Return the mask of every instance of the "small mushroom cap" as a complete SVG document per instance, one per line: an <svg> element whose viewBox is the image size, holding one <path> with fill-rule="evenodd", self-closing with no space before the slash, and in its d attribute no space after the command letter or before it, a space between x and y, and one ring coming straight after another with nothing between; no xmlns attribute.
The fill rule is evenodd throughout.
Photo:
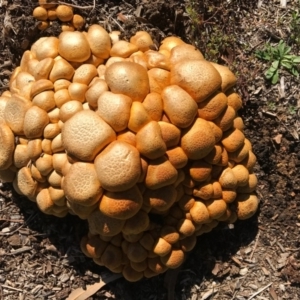
<svg viewBox="0 0 300 300"><path fill-rule="evenodd" d="M182 168L186 166L188 162L188 158L185 153L181 147L177 147L166 151L166 155L171 164L177 169L178 169Z"/></svg>
<svg viewBox="0 0 300 300"><path fill-rule="evenodd" d="M140 65L136 63L125 61L120 62L116 62L111 65L106 69L105 74L105 79L110 89L114 93L119 94L123 94L130 97L133 101L137 101L142 102L149 92L149 80L147 71Z"/></svg>
<svg viewBox="0 0 300 300"><path fill-rule="evenodd" d="M73 16L73 11L72 7L71 7L67 5L58 5L56 9L56 14L58 19L63 22L67 22L72 20Z"/></svg>
<svg viewBox="0 0 300 300"><path fill-rule="evenodd" d="M122 261L122 252L120 248L115 246L111 244L109 244L105 249L101 256L101 260L104 265L105 266L110 269L114 269L121 265Z"/></svg>
<svg viewBox="0 0 300 300"><path fill-rule="evenodd" d="M236 116L236 112L233 107L232 107L228 105L221 113L213 122L223 131L226 131L233 127L234 120Z"/></svg>
<svg viewBox="0 0 300 300"><path fill-rule="evenodd" d="M173 124L162 121L159 121L158 124L160 127L163 141L164 141L168 149L169 148L174 147L178 145L180 141L181 132L179 128L178 128L174 125Z"/></svg>
<svg viewBox="0 0 300 300"><path fill-rule="evenodd" d="M236 163L240 163L244 165L245 164L241 162L248 158L249 158L250 153L251 149L251 144L249 140L247 139L245 139L243 145L237 150L233 152L228 152L228 158ZM247 165L245 167L249 168L247 166ZM249 165L250 167L252 166L250 165ZM241 130L240 128L239 130Z"/></svg>
<svg viewBox="0 0 300 300"><path fill-rule="evenodd" d="M140 209L142 205L143 198L138 188L135 186L131 188L122 192L105 192L100 202L99 208L102 213L110 217L123 220L126 220L134 216Z"/></svg>
<svg viewBox="0 0 300 300"><path fill-rule="evenodd" d="M83 110L83 106L81 102L76 100L72 100L63 104L60 108L59 113L59 117L61 121L65 123L65 122L78 112ZM57 124L56 122L55 124Z"/></svg>
<svg viewBox="0 0 300 300"><path fill-rule="evenodd" d="M148 266L147 261L148 260L144 260L141 262L134 262L130 261L130 266L135 270L139 272L142 272L146 270Z"/></svg>
<svg viewBox="0 0 300 300"><path fill-rule="evenodd" d="M213 148L215 144L215 140L213 132L211 127L208 122L202 119L197 118L193 125L186 130L183 134L181 141L181 146L184 151L187 155L189 159L197 160L205 157Z"/></svg>
<svg viewBox="0 0 300 300"><path fill-rule="evenodd" d="M223 188L228 189L232 189L236 188L237 184L237 180L231 168L227 167L229 168L224 169L221 175L220 176L219 181L222 187Z"/></svg>
<svg viewBox="0 0 300 300"><path fill-rule="evenodd" d="M40 21L46 21L48 18L47 10L43 7L39 6L40 7L36 7L33 11L33 17Z"/></svg>
<svg viewBox="0 0 300 300"><path fill-rule="evenodd" d="M32 104L39 107L40 108L45 111L48 112L53 109L54 109L56 104L54 98L54 92L51 90L47 90L49 91L45 91L38 94L32 99Z"/></svg>
<svg viewBox="0 0 300 300"><path fill-rule="evenodd" d="M206 99L205 101L198 103L198 116L206 120L210 120L210 121L215 119L226 109L227 105L227 98L225 94L221 92L217 92L211 96Z"/></svg>
<svg viewBox="0 0 300 300"><path fill-rule="evenodd" d="M213 185L210 183L204 182L198 186L197 185L193 191L193 194L194 196L199 198L203 200L208 200L212 198L213 198L213 191L214 193Z"/></svg>
<svg viewBox="0 0 300 300"><path fill-rule="evenodd" d="M249 178L247 183L246 184L246 185L238 187L237 190L237 192L242 193L251 193L255 191L257 184L257 179L256 175L252 173L253 174L249 174Z"/></svg>
<svg viewBox="0 0 300 300"><path fill-rule="evenodd" d="M152 189L157 189L166 186L170 185L176 182L177 177L178 173L174 166L171 163L165 156L163 156L159 158L158 159L149 161L148 166L147 172L145 180L146 187Z"/></svg>
<svg viewBox="0 0 300 300"><path fill-rule="evenodd" d="M217 219L221 217L225 212L227 208L227 206L226 202L222 199L210 199L212 200L205 201L205 204L209 213L210 218L213 219Z"/></svg>
<svg viewBox="0 0 300 300"><path fill-rule="evenodd" d="M178 232L175 227L167 225L165 226L163 226L160 232L161 237L166 241L171 244L174 244L178 242L180 237L179 233Z"/></svg>
<svg viewBox="0 0 300 300"><path fill-rule="evenodd" d="M152 120L150 116L145 108L141 102L138 102L136 101L132 103L130 111L130 115L128 123L128 127L131 131L136 132L137 132L148 123Z"/></svg>
<svg viewBox="0 0 300 300"><path fill-rule="evenodd" d="M104 236L108 236L112 237L121 232L122 229L125 222L124 220L123 220L112 218L103 214L100 210L96 209L89 215L87 219L88 219L89 229L91 233L95 235L99 234Z"/></svg>
<svg viewBox="0 0 300 300"><path fill-rule="evenodd" d="M201 60L205 58L204 57L201 52L192 45L186 44L181 44L172 48L170 54L170 61L172 65L174 65L179 62L182 61L189 59L197 60Z"/></svg>
<svg viewBox="0 0 300 300"><path fill-rule="evenodd" d="M63 32L59 35L59 45L58 50L60 55L68 61L77 62L84 62L90 57L91 53L90 47L85 35L82 33L78 31L73 32L67 31Z"/></svg>
<svg viewBox="0 0 300 300"><path fill-rule="evenodd" d="M121 94L115 94L111 92L107 91L103 91L99 97L97 103L98 103L97 108L97 114L113 128L117 132L119 132L126 129L128 125L130 118L130 114L132 102L131 98L125 95Z"/></svg>
<svg viewBox="0 0 300 300"><path fill-rule="evenodd" d="M202 60L183 60L174 65L171 69L170 80L171 84L178 85L191 95L193 99L197 102L201 102L218 90L221 86L221 77L218 72L208 61Z"/></svg>
<svg viewBox="0 0 300 300"><path fill-rule="evenodd" d="M141 154L150 159L156 159L164 155L166 151L166 145L163 140L162 135L160 128L160 127L157 122L153 121L151 121L148 123L139 130L136 135L136 147ZM147 139L145 139L145 136L147 136Z"/></svg>
<svg viewBox="0 0 300 300"><path fill-rule="evenodd" d="M195 199L192 196L184 194L180 199L178 202L179 207L182 211L187 212L189 212L192 207L193 207L195 203Z"/></svg>
<svg viewBox="0 0 300 300"><path fill-rule="evenodd" d="M203 202L199 201L196 201L193 206L190 210L190 214L192 218L192 221L196 224L204 224L210 222L210 217L209 212L206 206Z"/></svg>
<svg viewBox="0 0 300 300"><path fill-rule="evenodd" d="M184 252L180 249L174 249L169 253L161 258L161 262L166 266L171 269L175 269L179 267L184 261L185 256Z"/></svg>
<svg viewBox="0 0 300 300"><path fill-rule="evenodd" d="M14 150L13 159L13 163L15 167L19 169L27 165L30 160L27 150L27 145L23 144L17 144ZM0 132L3 130L1 127ZM0 135L1 137L1 132ZM8 148L9 150L9 147Z"/></svg>
<svg viewBox="0 0 300 300"><path fill-rule="evenodd" d="M76 162L71 166L69 171L64 178L63 185L63 189L68 200L72 202L80 204L84 206L89 206L94 204L99 201L99 200L102 195L103 191L95 169L94 164L81 162Z"/></svg>
<svg viewBox="0 0 300 300"><path fill-rule="evenodd" d="M113 57L118 57L127 58L134 53L138 51L138 47L135 45L126 41L122 40L120 40L113 44L111 49L110 52L110 56Z"/></svg>
<svg viewBox="0 0 300 300"><path fill-rule="evenodd" d="M56 8L51 8L47 10L47 14L48 20L52 21L57 19Z"/></svg>
<svg viewBox="0 0 300 300"><path fill-rule="evenodd" d="M140 157L139 153L136 148L131 145L121 141L114 141L108 146L96 157L95 162L95 166L97 171L98 177L104 189L114 192L123 191L127 190L135 185L140 177L141 171Z"/></svg>
<svg viewBox="0 0 300 300"><path fill-rule="evenodd" d="M234 152L236 151L243 146L245 138L243 132L238 129L233 129L226 131L224 134L222 141L221 141L227 152Z"/></svg>
<svg viewBox="0 0 300 300"><path fill-rule="evenodd" d="M84 110L78 112L65 123L62 129L62 137L63 145L66 150L69 154L74 156L81 160L86 161L92 161L101 150L108 144L113 141L116 137L115 133L111 127L99 116L93 111Z"/></svg>
<svg viewBox="0 0 300 300"><path fill-rule="evenodd" d="M256 163L256 157L254 153L250 150L249 149L249 153L248 155L245 159L240 162L242 164L250 171L248 172L252 172L254 167Z"/></svg>
<svg viewBox="0 0 300 300"><path fill-rule="evenodd" d="M164 111L167 115L171 122L176 126L181 128L185 128L191 125L196 117L198 108L196 103L192 97L184 90L177 85L170 85L163 90L161 94L163 101L163 107Z"/></svg>
<svg viewBox="0 0 300 300"><path fill-rule="evenodd" d="M191 236L195 231L195 227L192 221L188 219L180 219L177 225L177 229L180 234L185 237L186 236Z"/></svg>
<svg viewBox="0 0 300 300"><path fill-rule="evenodd" d="M13 183L13 185L16 191L18 191L23 195L29 198L30 200L35 201L36 192L37 186L37 182L32 178L31 173L29 168L25 167L23 167L17 171L15 179Z"/></svg>
<svg viewBox="0 0 300 300"><path fill-rule="evenodd" d="M31 106L27 111L24 118L24 124L23 122L24 130L23 128L26 137L31 139L34 138L38 138L42 136L43 134L44 129L49 122L49 117L46 111L42 109L37 106Z"/></svg>
<svg viewBox="0 0 300 300"><path fill-rule="evenodd" d="M160 257L156 256L157 257L148 258L147 262L148 266L151 271L155 272L155 275L165 272L167 269L167 267L161 262Z"/></svg>
<svg viewBox="0 0 300 300"><path fill-rule="evenodd" d="M144 232L143 236L139 239L139 242L145 249L149 251L153 249L154 243L155 242L152 236L149 232L145 231L147 232Z"/></svg>
<svg viewBox="0 0 300 300"><path fill-rule="evenodd" d="M15 147L15 138L13 133L9 126L8 126L4 123L5 122L0 120L0 146L1 144L0 151L0 170L4 170L9 168L13 161L13 155Z"/></svg>
<svg viewBox="0 0 300 300"><path fill-rule="evenodd" d="M17 95L13 95L9 101L7 103L5 107L4 114L3 113L6 124L10 127L14 134L20 135L24 135L24 131L23 124L25 115L27 111L32 105L31 101L22 97Z"/></svg>
<svg viewBox="0 0 300 300"><path fill-rule="evenodd" d="M227 95L228 105L232 106L235 110L236 111L237 111L242 108L243 105L241 97L237 93L233 92L228 94Z"/></svg>
<svg viewBox="0 0 300 300"><path fill-rule="evenodd" d="M232 171L237 181L237 186L243 186L247 185L247 184L249 180L249 173L248 169L244 166L240 164L236 164L232 169Z"/></svg>
<svg viewBox="0 0 300 300"><path fill-rule="evenodd" d="M148 251L144 248L143 247L140 243L136 242L134 243L129 243L126 254L130 260L131 261L137 263L144 261L145 261L148 255Z"/></svg>
<svg viewBox="0 0 300 300"><path fill-rule="evenodd" d="M108 87L105 81L102 79L97 78L95 81L93 80L85 94L85 98L86 100L93 109L96 109L98 104L97 103L98 99L101 95L103 93L107 91L108 91Z"/></svg>
<svg viewBox="0 0 300 300"><path fill-rule="evenodd" d="M195 234L192 235L187 237L186 237L180 240L180 244L181 248L184 252L188 252L192 250L195 246L197 241L197 238Z"/></svg>
<svg viewBox="0 0 300 300"><path fill-rule="evenodd" d="M148 71L149 82L150 88L150 92L161 93L163 89L169 85L170 85L170 72L161 68L153 68L149 70Z"/></svg>
<svg viewBox="0 0 300 300"><path fill-rule="evenodd" d="M219 73L222 79L222 83L221 88L223 92L225 92L236 84L237 80L237 79L233 73L232 73L228 67L211 62L211 63L213 66Z"/></svg>
<svg viewBox="0 0 300 300"><path fill-rule="evenodd" d="M122 230L122 232L128 235L133 234L138 234L141 232L145 232L149 225L150 221L147 213L141 210L140 210L132 217L126 220L125 224Z"/></svg>
<svg viewBox="0 0 300 300"><path fill-rule="evenodd" d="M80 83L76 82L73 82L69 85L68 90L70 98L70 99L79 101L83 103L85 100L85 94L88 88L89 87L85 84Z"/></svg>
<svg viewBox="0 0 300 300"><path fill-rule="evenodd" d="M164 212L168 210L174 203L176 199L177 193L176 189L173 185L169 185L164 187L153 190L151 189L146 189L146 190L143 195L144 203L151 205L149 206L159 212Z"/></svg>
<svg viewBox="0 0 300 300"><path fill-rule="evenodd" d="M136 46L139 50L144 52L150 49L150 45L151 46L154 44L152 39L149 33L144 31L137 31L135 35L130 38L130 43L131 43Z"/></svg>
<svg viewBox="0 0 300 300"><path fill-rule="evenodd" d="M101 58L106 59L109 57L111 46L111 40L109 35L105 29L99 25L95 24L89 27L87 34L87 40L88 40L91 51L95 56Z"/></svg>
<svg viewBox="0 0 300 300"><path fill-rule="evenodd" d="M141 280L143 276L143 272L139 272L133 269L130 265L126 265L123 270L122 273L125 279L130 282L135 282Z"/></svg>
<svg viewBox="0 0 300 300"><path fill-rule="evenodd" d="M60 84L56 83L55 90L56 92L61 89L67 89L71 83L72 82L69 82L73 76L75 71L72 65L66 60L60 57L59 59L55 59L54 61L55 61L52 69L49 75L49 77L50 81L55 82L59 80L63 80L65 81L60 81Z"/></svg>
<svg viewBox="0 0 300 300"><path fill-rule="evenodd" d="M200 182L204 181L208 179L211 173L212 168L211 164L210 164L203 160L197 160L193 162L189 170L189 173L192 179L196 181Z"/></svg>
<svg viewBox="0 0 300 300"><path fill-rule="evenodd" d="M153 250L154 253L159 256L164 256L168 254L172 249L172 246L167 241L160 237L155 243Z"/></svg>
<svg viewBox="0 0 300 300"><path fill-rule="evenodd" d="M59 40L57 37L42 37L36 42L32 45L31 50L31 51L38 61L40 61L45 58L50 58L48 57L54 58L58 56L58 52Z"/></svg>
<svg viewBox="0 0 300 300"><path fill-rule="evenodd" d="M52 211L54 207L54 203L51 198L48 188L44 188L38 193L36 198L36 202L40 210L44 213L48 214L52 214Z"/></svg>
<svg viewBox="0 0 300 300"><path fill-rule="evenodd" d="M85 22L84 18L80 15L78 14L74 14L72 20L72 25L73 25L75 29L79 30L83 27Z"/></svg>
<svg viewBox="0 0 300 300"><path fill-rule="evenodd" d="M179 45L185 44L181 39L177 37L171 36L172 37L168 37L162 40L161 45L159 49L160 50L166 50L170 52L173 48Z"/></svg>
<svg viewBox="0 0 300 300"><path fill-rule="evenodd" d="M143 105L146 110L151 118L151 119L155 121L159 121L161 119L163 111L163 104L162 99L160 94L155 92L150 92L146 97L143 102Z"/></svg>
<svg viewBox="0 0 300 300"><path fill-rule="evenodd" d="M81 65L80 65L76 70L73 77L73 82L76 82L84 84L89 85L93 78L97 76L97 71L96 67L92 64L89 64L85 63Z"/></svg>
<svg viewBox="0 0 300 300"><path fill-rule="evenodd" d="M236 199L237 203L237 215L238 219L243 220L247 219L254 215L258 208L259 202L258 198L253 194L238 194Z"/></svg>

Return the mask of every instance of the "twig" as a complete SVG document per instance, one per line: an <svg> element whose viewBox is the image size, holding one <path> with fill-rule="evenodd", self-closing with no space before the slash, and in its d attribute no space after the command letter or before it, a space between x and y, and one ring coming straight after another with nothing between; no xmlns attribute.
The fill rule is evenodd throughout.
<svg viewBox="0 0 300 300"><path fill-rule="evenodd" d="M17 220L11 219L0 218L0 221L5 221L15 223L20 223L24 222L24 220L20 220L16 219Z"/></svg>
<svg viewBox="0 0 300 300"><path fill-rule="evenodd" d="M21 289L16 288L9 286L5 285L1 285L2 288L10 289L16 291L23 292L23 290Z"/></svg>
<svg viewBox="0 0 300 300"><path fill-rule="evenodd" d="M265 290L270 286L272 285L272 282L270 283L253 294L247 299L250 300L254 298L256 296Z"/></svg>
<svg viewBox="0 0 300 300"><path fill-rule="evenodd" d="M260 234L260 232L259 230L257 237L256 236L256 241L254 247L250 256L250 260L252 260L254 253L257 247Z"/></svg>
<svg viewBox="0 0 300 300"><path fill-rule="evenodd" d="M26 246L21 248L11 251L13 252L10 253L5 254L7 255L14 255L26 252L33 249L31 248L33 247Z"/></svg>
<svg viewBox="0 0 300 300"><path fill-rule="evenodd" d="M273 271L275 272L276 270L271 261L269 257L266 257L266 259Z"/></svg>
<svg viewBox="0 0 300 300"><path fill-rule="evenodd" d="M87 6L80 6L72 4L59 1L58 2L59 4L64 5L70 6L75 8L82 9L95 9L96 3L95 4L96 0L94 0L93 3L93 5Z"/></svg>

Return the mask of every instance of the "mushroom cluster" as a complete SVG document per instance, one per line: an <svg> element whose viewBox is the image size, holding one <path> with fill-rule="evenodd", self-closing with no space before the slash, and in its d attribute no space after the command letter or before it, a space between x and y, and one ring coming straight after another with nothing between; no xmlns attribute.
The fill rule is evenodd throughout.
<svg viewBox="0 0 300 300"><path fill-rule="evenodd" d="M12 182L15 190L36 203L42 212L60 217L72 213L89 222L89 233L81 242L82 251L100 265L105 266L114 272L121 272L128 281L136 281L144 277L151 277L182 264L188 251L192 250L195 245L197 236L210 231L221 222L231 223L251 217L256 212L259 202L255 194L257 180L253 170L256 160L249 141L243 134L243 121L236 113L242 105L241 97L233 90L237 79L227 67L206 61L200 51L176 37L168 37L163 40L158 50L154 50L152 38L147 32L139 31L127 41L119 39L116 33L109 34L100 25L91 25L87 32L62 32L59 37L45 37L38 40L23 56L19 67L15 69L10 80L10 91L5 91L0 98L0 179L5 182Z"/></svg>
<svg viewBox="0 0 300 300"><path fill-rule="evenodd" d="M62 31L69 31L80 30L84 25L84 20L82 16L78 14L74 14L72 6L61 4L58 5L55 1L39 0L39 6L33 10L33 17L39 21L38 29L43 30L47 29L52 21L59 19L62 23Z"/></svg>

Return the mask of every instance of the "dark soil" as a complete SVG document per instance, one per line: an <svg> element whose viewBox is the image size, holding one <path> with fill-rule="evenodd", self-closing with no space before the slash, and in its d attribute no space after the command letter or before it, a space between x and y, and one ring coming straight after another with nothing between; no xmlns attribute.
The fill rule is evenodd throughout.
<svg viewBox="0 0 300 300"><path fill-rule="evenodd" d="M246 125L245 135L251 142L258 161L255 171L259 181L257 192L261 202L259 212L249 220L237 222L232 227L224 226L200 237L196 247L190 254L184 265L177 271L170 271L163 275L135 283L128 283L123 278L109 284L89 299L221 299L284 299L295 300L300 298L300 171L299 116L300 92L299 79L285 71L281 70L281 84L272 85L262 76L269 63L258 60L254 54L257 49L263 49L267 41L275 45L282 39L291 46L294 54L300 55L300 48L293 36L295 27L291 25L293 11L300 10L300 3L295 0L289 1L286 8L280 7L280 1L269 1L258 7L257 1L238 0L230 1L191 1L136 0L116 1L96 1L96 8L76 11L85 16L87 25L98 22L109 31L120 30L126 39L139 30L148 30L158 45L165 36L176 35L198 47L206 58L228 66L238 75L238 91L243 96L244 106L240 113ZM73 216L60 219L42 214L33 203L15 194L10 184L0 184L0 299L66 299L72 290L98 281L108 271L96 265L81 253L79 247L80 237L87 231L86 223ZM19 65L22 54L41 36L59 35L61 25L54 21L52 26L41 33L37 28L37 23L31 15L36 3L30 1L0 0L0 93L8 88L9 75ZM77 5L92 5L92 1L71 1Z"/></svg>

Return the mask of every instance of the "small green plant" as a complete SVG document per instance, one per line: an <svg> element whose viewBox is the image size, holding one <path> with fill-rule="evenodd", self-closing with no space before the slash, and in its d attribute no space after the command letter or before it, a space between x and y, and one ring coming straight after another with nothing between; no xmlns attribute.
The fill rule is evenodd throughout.
<svg viewBox="0 0 300 300"><path fill-rule="evenodd" d="M267 61L272 62L270 67L265 73L265 77L270 80L271 80L272 84L276 84L279 79L279 71L281 67L283 67L292 74L297 77L299 76L298 65L300 62L300 56L295 56L297 55L290 54L291 48L285 42L281 40L276 46L272 46L269 44L264 48L266 49L256 51L255 55L259 58Z"/></svg>

